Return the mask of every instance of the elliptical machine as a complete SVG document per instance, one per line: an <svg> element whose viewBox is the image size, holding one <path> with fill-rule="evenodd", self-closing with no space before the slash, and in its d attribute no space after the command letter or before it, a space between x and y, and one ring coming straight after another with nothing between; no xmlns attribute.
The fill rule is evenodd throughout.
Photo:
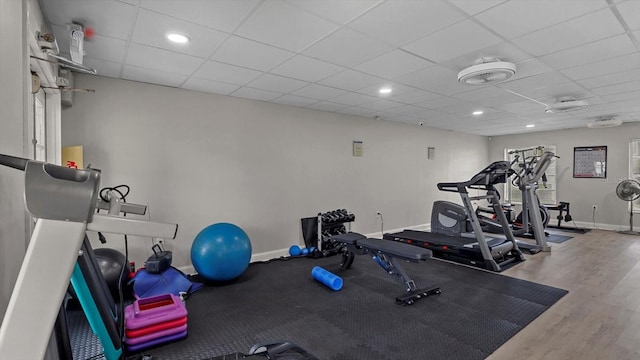
<svg viewBox="0 0 640 360"><path fill-rule="evenodd" d="M543 146L510 151L509 154L514 156L512 167L517 165L518 171L514 170L514 174L511 183L521 191L522 197L522 210L513 220L511 215L513 210L510 204L504 204L502 207L507 216L514 235L520 237L528 237L536 240L536 244L518 241L519 247L533 254L542 251L551 251L551 247L547 244L546 239L547 234L545 230L550 218L548 210L545 206L541 205L537 194L538 184L540 180L546 188L547 179L545 172L553 159L557 157L553 152L545 151ZM480 215L481 212L496 213L491 210L478 208L476 212L484 230L493 233L502 233L501 225L489 217ZM535 151L534 155L525 157L525 152Z"/></svg>

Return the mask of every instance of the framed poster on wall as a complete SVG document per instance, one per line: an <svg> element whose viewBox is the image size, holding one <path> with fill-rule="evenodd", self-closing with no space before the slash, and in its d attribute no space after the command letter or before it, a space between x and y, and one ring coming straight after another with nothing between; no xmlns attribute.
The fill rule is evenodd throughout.
<svg viewBox="0 0 640 360"><path fill-rule="evenodd" d="M588 146L584 147L574 147L574 165L573 178L606 178L606 168L607 146Z"/></svg>

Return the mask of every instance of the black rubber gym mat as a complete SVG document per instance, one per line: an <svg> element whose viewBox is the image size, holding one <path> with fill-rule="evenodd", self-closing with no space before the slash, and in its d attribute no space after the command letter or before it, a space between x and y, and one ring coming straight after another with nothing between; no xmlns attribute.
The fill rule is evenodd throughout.
<svg viewBox="0 0 640 360"><path fill-rule="evenodd" d="M246 351L255 343L282 340L294 342L320 359L479 359L486 357L566 294L564 290L435 260L418 263L402 263L419 287L441 286L442 293L425 298L410 306L395 305L395 297L405 291L367 255L357 256L351 269L344 271L339 270L339 257L319 259L300 258L252 264L238 280L225 285L209 285L187 299L189 335L186 339L146 351L157 359L200 359ZM311 278L311 268L321 266L344 278L344 287L334 292Z"/></svg>

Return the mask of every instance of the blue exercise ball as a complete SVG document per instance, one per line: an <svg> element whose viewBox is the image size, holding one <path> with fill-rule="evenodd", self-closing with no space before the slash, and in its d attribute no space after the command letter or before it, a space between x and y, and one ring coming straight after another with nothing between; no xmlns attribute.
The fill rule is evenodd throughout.
<svg viewBox="0 0 640 360"><path fill-rule="evenodd" d="M247 268L250 262L252 252L252 248L250 240L247 234L239 227L233 224L227 223L217 223L206 227L195 237L191 249L191 259L195 269L203 278L212 281L226 281L231 280L241 275Z"/></svg>

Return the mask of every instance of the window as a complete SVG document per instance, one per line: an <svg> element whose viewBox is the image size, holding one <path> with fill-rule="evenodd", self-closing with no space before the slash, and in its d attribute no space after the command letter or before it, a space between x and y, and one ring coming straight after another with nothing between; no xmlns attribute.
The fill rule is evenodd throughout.
<svg viewBox="0 0 640 360"><path fill-rule="evenodd" d="M38 93L34 94L34 135L33 139L34 151L34 159L43 162L47 160L46 153L46 127L45 104L45 95L42 89Z"/></svg>
<svg viewBox="0 0 640 360"><path fill-rule="evenodd" d="M640 181L640 139L631 139L629 147L629 178L634 180ZM640 213L640 199L633 202L633 212Z"/></svg>
<svg viewBox="0 0 640 360"><path fill-rule="evenodd" d="M557 205L556 182L556 159L554 158L545 172L547 180L546 184L539 180L536 192L538 196L540 204L553 205ZM533 156L538 155L545 151L549 151L555 153L556 147L552 145L550 146L545 145L540 147L530 148L509 148L505 149L505 159L512 162L517 154L512 151L518 151L519 159L519 163L522 163L524 159L529 159ZM522 194L519 188L511 183L511 179L515 179L513 175L508 181L505 187L506 201L512 204L522 204ZM520 171L519 165L514 163L513 168L516 172Z"/></svg>

